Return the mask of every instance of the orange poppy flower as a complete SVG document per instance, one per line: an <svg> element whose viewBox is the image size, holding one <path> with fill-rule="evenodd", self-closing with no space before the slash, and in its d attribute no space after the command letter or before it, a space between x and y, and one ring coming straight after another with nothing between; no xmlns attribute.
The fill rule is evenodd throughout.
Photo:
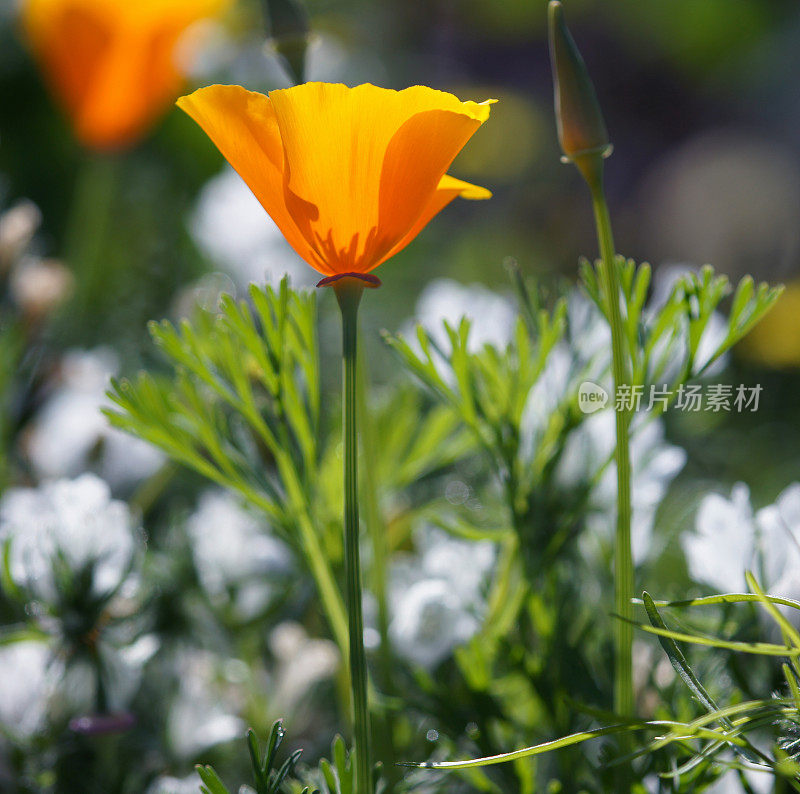
<svg viewBox="0 0 800 794"><path fill-rule="evenodd" d="M22 24L33 51L40 63L48 83L70 117L78 140L90 148L118 148L132 143L142 135L181 91L185 79L176 56L179 42L188 28L196 22L219 13L230 0L25 0L22 7Z"/></svg>
<svg viewBox="0 0 800 794"><path fill-rule="evenodd" d="M478 199L489 198L491 192L445 174L453 159L489 115L490 103L461 102L453 95L418 85L398 92L367 84L352 88L340 84L308 83L265 95L234 86L211 85L178 100L178 105L201 126L232 166L239 173L297 253L322 275L366 274L409 244L434 216L456 197ZM379 283L373 276L364 280Z"/></svg>

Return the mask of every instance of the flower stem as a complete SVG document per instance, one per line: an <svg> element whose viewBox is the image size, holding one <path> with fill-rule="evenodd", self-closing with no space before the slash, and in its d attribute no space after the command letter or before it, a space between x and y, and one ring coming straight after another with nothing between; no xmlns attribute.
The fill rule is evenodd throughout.
<svg viewBox="0 0 800 794"><path fill-rule="evenodd" d="M343 421L344 443L344 521L346 600L349 620L349 667L354 716L355 747L357 752L356 794L371 794L371 773L370 731L367 692L367 668L363 637L362 599L359 543L358 487L357 464L357 313L364 285L355 279L346 278L336 283L334 287L342 315L343 341Z"/></svg>
<svg viewBox="0 0 800 794"><path fill-rule="evenodd" d="M103 259L104 248L113 229L115 198L122 175L122 159L110 154L88 154L79 174L68 219L63 254L75 273L75 290L69 317L89 318L92 314L92 309L103 297L102 293L106 264ZM88 327L85 323L81 325L81 334L86 334Z"/></svg>
<svg viewBox="0 0 800 794"><path fill-rule="evenodd" d="M620 288L616 265L616 256L609 213L603 186L603 161L601 156L593 156L578 165L587 181L591 191L601 257L601 275L612 339L612 365L614 384L613 404L616 422L617 517L615 553L615 605L617 616L615 638L616 654L614 708L619 717L633 716L632 652L633 586L633 567L631 543L631 521L630 412L624 407L616 404L619 387L626 383L628 367L626 362L622 320L619 295Z"/></svg>
<svg viewBox="0 0 800 794"><path fill-rule="evenodd" d="M385 693L392 694L392 656L389 632L389 614L387 598L387 563L389 551L385 524L380 513L376 477L375 430L373 418L368 411L367 398L367 368L363 349L359 349L358 391L358 410L360 414L361 440L361 448L365 467L362 482L362 489L365 527L370 538L373 558L371 584L377 604L377 625L380 639L379 665L381 690Z"/></svg>

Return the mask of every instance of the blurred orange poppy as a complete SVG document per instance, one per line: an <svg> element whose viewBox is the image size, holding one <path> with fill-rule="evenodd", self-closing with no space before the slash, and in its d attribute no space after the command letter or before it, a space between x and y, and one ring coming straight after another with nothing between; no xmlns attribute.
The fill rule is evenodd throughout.
<svg viewBox="0 0 800 794"><path fill-rule="evenodd" d="M142 135L180 92L185 78L177 59L178 45L189 27L198 21L218 14L230 0L24 0L22 7L23 28L52 90L70 117L78 139L89 148L118 148L132 143Z"/></svg>
<svg viewBox="0 0 800 794"><path fill-rule="evenodd" d="M367 84L352 88L339 84L309 83L265 95L234 86L211 85L178 100L178 105L199 124L246 183L298 254L325 276L367 273L409 244L432 218L457 196L474 199L490 198L490 191L448 176L446 171L461 148L488 117L492 100L481 103L459 101L455 96L420 85L397 92Z"/></svg>

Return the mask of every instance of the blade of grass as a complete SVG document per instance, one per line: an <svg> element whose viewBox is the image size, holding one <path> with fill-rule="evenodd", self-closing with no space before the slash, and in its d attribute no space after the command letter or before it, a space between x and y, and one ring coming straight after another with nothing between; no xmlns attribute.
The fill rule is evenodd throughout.
<svg viewBox="0 0 800 794"><path fill-rule="evenodd" d="M695 606L717 605L728 603L740 603L762 601L760 597L752 593L730 593L728 594L720 594L692 599L673 601L653 600L654 605L658 608L679 608ZM762 597L773 604L800 610L800 601L783 597L768 595ZM633 599L633 603L643 605L642 599Z"/></svg>

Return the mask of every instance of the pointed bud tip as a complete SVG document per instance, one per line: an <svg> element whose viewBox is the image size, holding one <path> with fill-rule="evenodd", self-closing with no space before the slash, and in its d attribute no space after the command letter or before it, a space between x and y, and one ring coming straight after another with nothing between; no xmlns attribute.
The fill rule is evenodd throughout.
<svg viewBox="0 0 800 794"><path fill-rule="evenodd" d="M555 58L554 50L556 45L555 38L557 31L559 36L564 37L570 37L566 25L563 6L560 0L551 0L548 4L548 22L549 42L551 53L551 59Z"/></svg>
<svg viewBox="0 0 800 794"><path fill-rule="evenodd" d="M587 154L598 154L606 157L610 151L608 135L593 85L581 55L566 25L562 3L557 0L550 0L548 7L549 42L554 81L556 117L559 141L566 158L572 160Z"/></svg>

